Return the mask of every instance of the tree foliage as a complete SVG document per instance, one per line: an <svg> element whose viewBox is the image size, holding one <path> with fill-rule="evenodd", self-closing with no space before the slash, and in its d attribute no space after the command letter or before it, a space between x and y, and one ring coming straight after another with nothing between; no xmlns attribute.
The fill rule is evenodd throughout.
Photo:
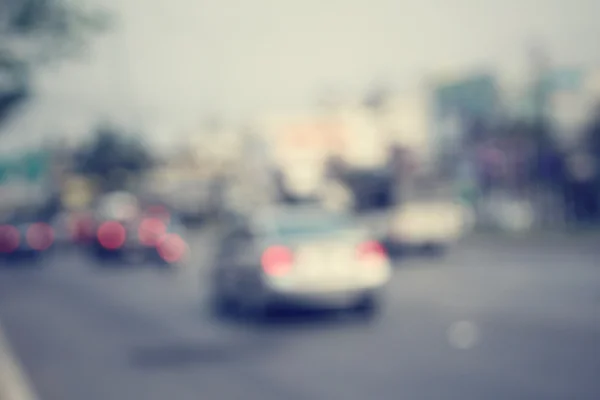
<svg viewBox="0 0 600 400"><path fill-rule="evenodd" d="M107 12L86 6L82 0L0 0L0 124L12 109L31 95L31 73L33 68L80 54L81 50L87 45L91 35L107 29L112 21Z"/></svg>
<svg viewBox="0 0 600 400"><path fill-rule="evenodd" d="M80 149L76 155L75 168L79 173L96 176L107 182L112 186L119 186L124 183L122 180L124 174L130 177L137 177L149 168L154 164L152 157L142 142L131 137L120 134L116 128L108 126L102 126L97 131L93 142L89 145Z"/></svg>
<svg viewBox="0 0 600 400"><path fill-rule="evenodd" d="M87 44L91 34L95 34L108 28L111 22L109 14L104 11L86 6L82 0L0 0L0 34L2 38L0 52L5 58L14 59L26 63L43 63L60 59L77 54Z"/></svg>

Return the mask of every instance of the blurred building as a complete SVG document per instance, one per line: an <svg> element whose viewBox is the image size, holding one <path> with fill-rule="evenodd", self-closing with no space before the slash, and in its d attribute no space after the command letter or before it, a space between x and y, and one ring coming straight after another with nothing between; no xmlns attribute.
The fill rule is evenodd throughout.
<svg viewBox="0 0 600 400"><path fill-rule="evenodd" d="M432 93L431 134L436 153L444 165L452 166L462 158L464 144L471 139L471 135L486 133L481 130L496 124L502 117L502 100L498 82L496 77L489 73L473 73L454 76L449 79L432 79L429 84Z"/></svg>
<svg viewBox="0 0 600 400"><path fill-rule="evenodd" d="M573 145L581 139L581 133L590 117L590 113L597 102L600 94L600 74L577 67L557 67L548 68L540 79L539 86L534 85L533 77L524 77L511 85L506 84L502 86L503 103L506 117L511 119L526 122L531 122L540 117L540 112L552 125L552 130L561 145L568 146Z"/></svg>
<svg viewBox="0 0 600 400"><path fill-rule="evenodd" d="M379 116L378 127L385 135L385 141L388 147L393 146L398 147L410 152L411 156L424 168L433 164L436 151L436 141L433 120L434 107L432 95L422 87L413 90L395 94L389 97Z"/></svg>
<svg viewBox="0 0 600 400"><path fill-rule="evenodd" d="M270 159L274 169L281 171L283 179L291 191L298 195L307 196L314 194L320 187L326 161L329 156L338 152L344 152L343 143L337 146L333 143L339 140L344 128L339 122L328 122L315 113L298 113L275 113L262 117L257 121L254 129L256 138L255 142L263 148L265 156Z"/></svg>
<svg viewBox="0 0 600 400"><path fill-rule="evenodd" d="M590 112L594 104L593 96L586 86L586 73L583 69L575 68L551 70L546 79L547 84L548 98L549 117L553 123L554 130L560 142L567 146L576 144L581 139L584 128L590 116Z"/></svg>
<svg viewBox="0 0 600 400"><path fill-rule="evenodd" d="M502 102L500 85L497 79L492 73L473 73L459 74L442 79L430 78L429 85L431 92L430 134L433 148L442 171L447 178L454 176L457 172L458 167L464 159L465 144L469 142L473 135L479 135L484 134L486 129L500 121L502 117Z"/></svg>
<svg viewBox="0 0 600 400"><path fill-rule="evenodd" d="M498 117L501 110L501 106L497 80L494 75L486 73L477 73L452 80L444 82L433 82L434 119L438 120L442 120L451 115L458 115L461 119L476 120L474 119L489 120L494 119Z"/></svg>

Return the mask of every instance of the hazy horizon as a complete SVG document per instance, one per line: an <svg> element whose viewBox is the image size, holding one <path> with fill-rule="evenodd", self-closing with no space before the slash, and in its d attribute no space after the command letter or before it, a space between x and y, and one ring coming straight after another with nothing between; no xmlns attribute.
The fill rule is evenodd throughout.
<svg viewBox="0 0 600 400"><path fill-rule="evenodd" d="M526 51L534 39L542 43L555 63L563 64L600 65L600 52L592 38L600 37L600 25L595 21L600 12L600 3L590 0L556 1L512 0L501 2L474 0L399 2L392 0L334 0L326 1L226 0L216 3L187 0L112 0L102 3L120 19L116 29L92 42L88 57L39 73L37 107L48 108L32 115L39 115L35 129L64 130L66 125L78 126L101 115L129 124L143 126L155 137L191 127L213 112L236 121L269 110L294 110L311 106L323 90L332 89L351 95L363 92L374 82L384 82L400 88L413 85L426 74L488 66L500 68L506 74L522 74L526 66Z"/></svg>

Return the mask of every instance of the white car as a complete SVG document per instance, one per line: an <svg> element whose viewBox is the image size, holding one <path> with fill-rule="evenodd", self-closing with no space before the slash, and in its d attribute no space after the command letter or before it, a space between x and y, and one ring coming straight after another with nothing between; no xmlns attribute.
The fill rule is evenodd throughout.
<svg viewBox="0 0 600 400"><path fill-rule="evenodd" d="M403 250L423 250L436 253L442 253L446 248L457 240L469 229L470 219L468 212L462 205L449 201L415 201L406 203L385 217L379 234L385 241L390 251Z"/></svg>
<svg viewBox="0 0 600 400"><path fill-rule="evenodd" d="M247 215L230 215L223 230L212 276L214 306L223 311L237 311L263 316L275 307L284 306L302 306L353 310L369 316L375 315L385 288L391 276L391 267L383 247L350 217L325 211L302 207L289 207L281 209Z"/></svg>

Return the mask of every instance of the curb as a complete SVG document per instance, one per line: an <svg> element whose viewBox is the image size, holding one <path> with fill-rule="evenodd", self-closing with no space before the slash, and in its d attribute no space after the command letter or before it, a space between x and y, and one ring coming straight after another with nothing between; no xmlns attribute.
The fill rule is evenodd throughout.
<svg viewBox="0 0 600 400"><path fill-rule="evenodd" d="M1 325L0 328L0 400L39 400L39 398L34 392L33 387L30 382L13 353L7 339L3 332Z"/></svg>

